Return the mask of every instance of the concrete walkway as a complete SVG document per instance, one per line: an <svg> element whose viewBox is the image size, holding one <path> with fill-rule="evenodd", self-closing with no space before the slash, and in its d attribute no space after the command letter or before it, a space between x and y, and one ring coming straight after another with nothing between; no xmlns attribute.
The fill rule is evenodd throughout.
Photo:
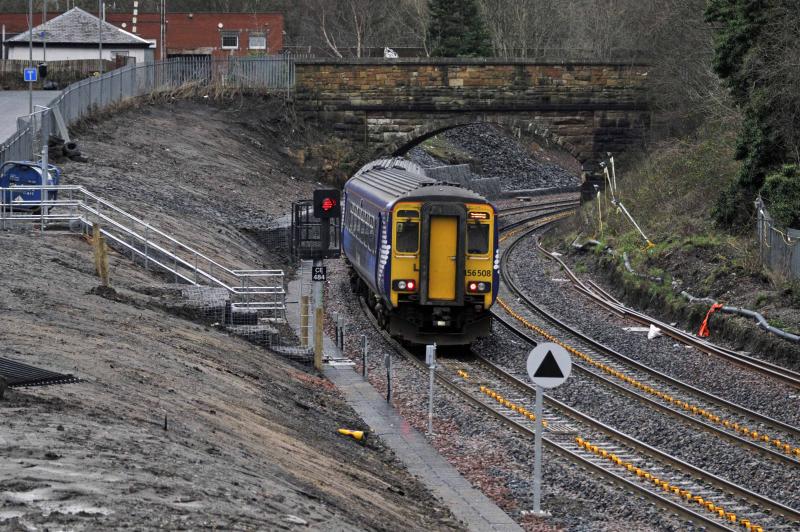
<svg viewBox="0 0 800 532"><path fill-rule="evenodd" d="M518 531L522 530L512 519L481 492L473 488L467 480L431 446L425 437L407 423L362 376L354 371L354 366L325 364L324 373L343 394L346 400L370 428L371 432L381 437L382 441L391 448L411 473L416 476L449 507L456 518L466 523L470 530L481 531ZM287 298L287 319L294 330L299 331L299 282L290 283ZM332 340L325 335L324 340L325 356L335 360L344 358Z"/></svg>

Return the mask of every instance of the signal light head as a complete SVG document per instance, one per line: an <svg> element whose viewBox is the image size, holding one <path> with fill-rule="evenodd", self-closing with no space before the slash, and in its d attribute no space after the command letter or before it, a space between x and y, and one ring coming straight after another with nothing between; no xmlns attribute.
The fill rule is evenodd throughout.
<svg viewBox="0 0 800 532"><path fill-rule="evenodd" d="M329 197L325 197L321 203L321 207L323 211L327 212L334 208L337 203L338 202L334 199Z"/></svg>
<svg viewBox="0 0 800 532"><path fill-rule="evenodd" d="M313 196L313 213L316 218L324 219L337 218L341 216L340 193L337 189L319 189L314 191Z"/></svg>

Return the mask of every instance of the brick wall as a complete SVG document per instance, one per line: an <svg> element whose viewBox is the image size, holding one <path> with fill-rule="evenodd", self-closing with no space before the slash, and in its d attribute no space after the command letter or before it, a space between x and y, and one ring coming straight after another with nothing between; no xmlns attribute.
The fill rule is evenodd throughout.
<svg viewBox="0 0 800 532"><path fill-rule="evenodd" d="M168 53L183 54L193 52L221 57L231 55L242 56L254 53L279 53L283 48L284 19L282 14L269 12L247 13L203 13L175 12L167 14L167 35L166 40ZM160 13L139 13L134 26L132 13L109 12L105 15L108 22L129 32L136 26L136 35L145 39L160 40ZM0 24L5 24L8 37L26 31L28 26L27 13L0 13ZM221 35L223 31L239 32L239 48L235 50L221 50ZM267 34L267 50L249 50L249 36L250 32L263 32ZM41 8L34 12L33 25L39 25L42 20ZM49 12L48 21L57 16L59 12ZM160 46L155 47L155 58L159 60Z"/></svg>

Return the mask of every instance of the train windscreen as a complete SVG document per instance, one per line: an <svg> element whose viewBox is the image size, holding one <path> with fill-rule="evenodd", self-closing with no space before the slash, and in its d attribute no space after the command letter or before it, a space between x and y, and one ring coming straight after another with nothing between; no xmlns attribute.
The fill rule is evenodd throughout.
<svg viewBox="0 0 800 532"><path fill-rule="evenodd" d="M397 252L406 253L415 253L418 251L419 241L419 223L416 221L405 221L397 223L396 238L396 248Z"/></svg>
<svg viewBox="0 0 800 532"><path fill-rule="evenodd" d="M488 253L489 247L489 224L476 223L468 223L467 232L467 250L469 254L484 254Z"/></svg>

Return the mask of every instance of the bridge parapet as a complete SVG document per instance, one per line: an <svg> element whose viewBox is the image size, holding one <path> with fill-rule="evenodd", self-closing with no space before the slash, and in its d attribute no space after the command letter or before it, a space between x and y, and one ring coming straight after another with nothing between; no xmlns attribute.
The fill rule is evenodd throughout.
<svg viewBox="0 0 800 532"><path fill-rule="evenodd" d="M496 122L551 137L568 149L591 171L606 151L620 152L640 143L649 124L647 105L647 66L642 64L573 62L569 63L547 63L518 60L481 59L422 59L387 59L300 60L296 62L295 106L300 114L330 125L343 136L368 143L375 153L402 152L425 138L445 129L477 122Z"/></svg>

